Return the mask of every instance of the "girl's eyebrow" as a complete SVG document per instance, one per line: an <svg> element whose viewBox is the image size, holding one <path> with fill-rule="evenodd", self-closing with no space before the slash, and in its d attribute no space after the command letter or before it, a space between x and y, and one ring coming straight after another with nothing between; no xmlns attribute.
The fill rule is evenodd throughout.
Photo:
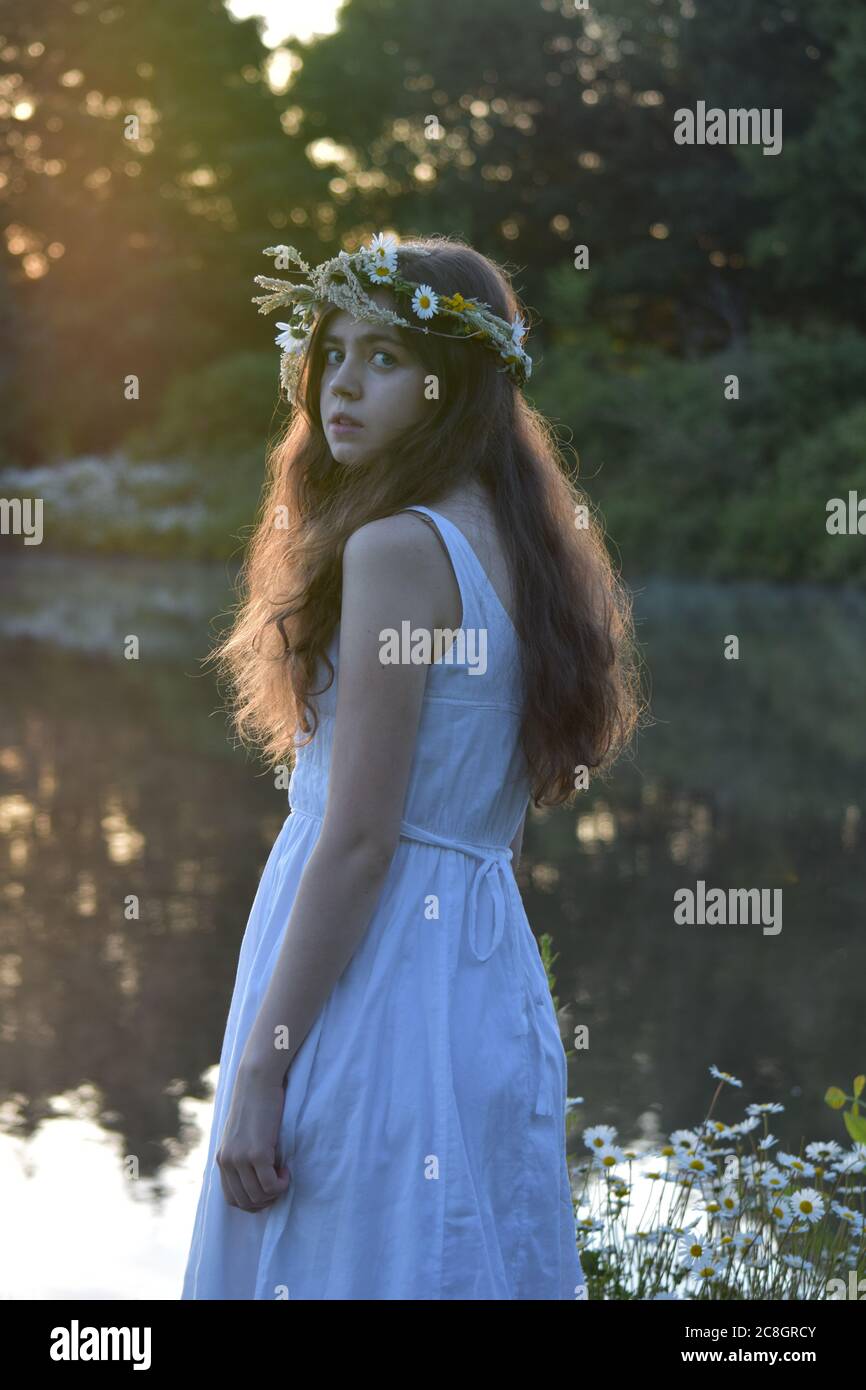
<svg viewBox="0 0 866 1390"><path fill-rule="evenodd" d="M357 335L357 341L361 342L380 341L385 341L394 346L402 346L400 340L386 332L380 332L372 331ZM334 342L342 345L343 339L338 335L331 333L326 333L323 339L324 344Z"/></svg>

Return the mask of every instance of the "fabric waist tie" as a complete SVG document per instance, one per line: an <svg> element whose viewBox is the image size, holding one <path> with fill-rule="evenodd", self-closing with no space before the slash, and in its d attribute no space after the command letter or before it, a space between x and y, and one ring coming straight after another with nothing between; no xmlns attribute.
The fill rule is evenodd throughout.
<svg viewBox="0 0 866 1390"><path fill-rule="evenodd" d="M468 903L468 939L473 955L480 961L488 961L503 939L507 909L506 897L509 891L509 866L513 856L510 846L488 846L447 837L424 827L417 826L406 820L401 820L399 833L400 837L448 849L453 849L478 859L480 865L473 876ZM490 889L494 908L494 927L492 944L486 954L479 951L476 934L478 893L482 882ZM323 818L320 814L292 807L292 815L305 815L320 822Z"/></svg>
<svg viewBox="0 0 866 1390"><path fill-rule="evenodd" d="M400 833L402 837L445 848L453 849L478 859L479 865L473 876L468 902L468 938L471 951L478 961L487 961L499 946L503 938L506 916L507 876L512 855L510 847L484 846L446 837L422 827L418 827L404 820L401 824ZM493 898L494 912L494 927L492 943L486 954L479 951L476 932L478 916L478 894L482 882L486 884Z"/></svg>
<svg viewBox="0 0 866 1390"><path fill-rule="evenodd" d="M487 846L448 837L401 819L399 835L403 838L458 851L478 859L479 864L473 876L467 906L469 948L479 963L489 960L503 939L509 901L514 883L510 868L513 855L510 846ZM527 1026L523 1031L530 1031L535 1045L540 1082L534 1108L536 1115L553 1115L553 1099L542 1025L537 1013L548 1006L549 990L545 993L526 970L525 983L528 994L522 993L524 1015ZM492 942L486 953L479 950L476 934L478 895L483 882L493 898L494 922ZM322 815L292 807L292 815L304 815L321 822Z"/></svg>

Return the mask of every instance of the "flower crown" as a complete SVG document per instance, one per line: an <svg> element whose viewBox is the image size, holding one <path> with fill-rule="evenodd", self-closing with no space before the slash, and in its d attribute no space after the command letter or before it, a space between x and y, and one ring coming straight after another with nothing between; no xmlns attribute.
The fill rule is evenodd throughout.
<svg viewBox="0 0 866 1390"><path fill-rule="evenodd" d="M378 232L369 245L351 254L344 251L311 270L295 248L284 245L266 248L263 253L276 258L274 267L305 278L297 284L260 275L254 281L270 292L253 298L261 313L268 313L279 306L293 304L292 321L275 325L282 331L275 340L281 351L280 382L289 399L293 402L317 312L328 300L357 318L374 323L390 324L440 336L475 339L505 360L502 369L519 385L530 379L532 360L520 346L527 330L519 313L510 324L481 301L464 299L460 292L447 296L437 293L428 285L407 280L398 274L396 237ZM372 301L366 287L386 285L420 321L436 317L450 329L441 332L412 321ZM431 255L428 248L411 248L415 255Z"/></svg>

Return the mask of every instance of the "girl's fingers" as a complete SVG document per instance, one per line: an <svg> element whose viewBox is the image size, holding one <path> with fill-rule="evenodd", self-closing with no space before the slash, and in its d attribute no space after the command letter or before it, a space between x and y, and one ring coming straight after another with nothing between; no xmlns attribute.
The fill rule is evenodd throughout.
<svg viewBox="0 0 866 1390"><path fill-rule="evenodd" d="M278 1177L273 1168L264 1163L257 1170L250 1162L238 1167L227 1164L220 1166L221 1180L224 1196L228 1204L249 1212L261 1211L284 1193L288 1185L288 1169L284 1170L284 1176Z"/></svg>
<svg viewBox="0 0 866 1390"><path fill-rule="evenodd" d="M218 1165L221 1177L221 1183L225 1200L229 1205L245 1211L255 1211L260 1209L260 1205L253 1203L237 1166L226 1161L220 1161L218 1156Z"/></svg>
<svg viewBox="0 0 866 1390"><path fill-rule="evenodd" d="M263 1163L253 1168L253 1172L260 1194L258 1200L264 1202L272 1202L284 1193L288 1185L287 1178L279 1176L273 1164Z"/></svg>
<svg viewBox="0 0 866 1390"><path fill-rule="evenodd" d="M246 1197L234 1170L227 1165L220 1167L221 1182L224 1196L228 1204L232 1206L243 1208L246 1201Z"/></svg>
<svg viewBox="0 0 866 1390"><path fill-rule="evenodd" d="M268 1203L272 1200L272 1196L263 1186L260 1179L258 1170L249 1160L238 1164L237 1173L245 1195L248 1209L255 1210Z"/></svg>

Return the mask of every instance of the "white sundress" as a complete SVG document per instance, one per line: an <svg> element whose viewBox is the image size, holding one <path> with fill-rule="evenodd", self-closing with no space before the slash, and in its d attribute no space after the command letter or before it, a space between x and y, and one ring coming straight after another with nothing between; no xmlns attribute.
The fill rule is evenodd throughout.
<svg viewBox="0 0 866 1390"><path fill-rule="evenodd" d="M542 960L514 878L509 847L529 802L530 786L518 742L522 692L517 634L473 550L457 525L427 507L415 507L438 532L453 565L463 601L462 629L487 630L487 670L474 675L454 650L429 669L399 840L369 927L290 1065L277 1153L292 1175L286 1192L262 1212L247 1213L226 1203L215 1161L238 1063L273 970L303 871L322 827L335 716L339 626L330 645L335 681L316 701L321 723L310 745L298 749L289 787L290 809L263 870L243 939L221 1055L209 1146L181 1299L528 1300L586 1298L565 1151L566 1058Z"/></svg>

